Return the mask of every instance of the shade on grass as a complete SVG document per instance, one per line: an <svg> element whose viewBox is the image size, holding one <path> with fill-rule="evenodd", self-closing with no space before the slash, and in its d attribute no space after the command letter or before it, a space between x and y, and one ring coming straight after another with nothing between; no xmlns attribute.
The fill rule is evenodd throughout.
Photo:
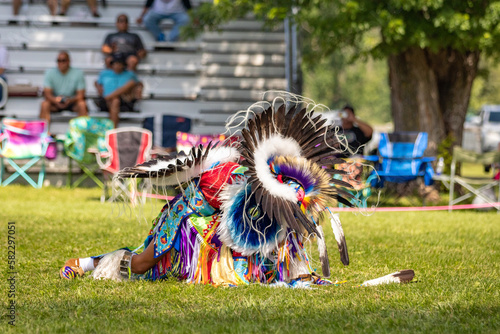
<svg viewBox="0 0 500 334"><path fill-rule="evenodd" d="M1 243L7 247L7 221L16 221L16 268L18 272L16 287L16 332L137 333L209 333L388 332L423 332L448 333L466 332L495 333L500 331L500 216L495 213L470 211L442 212L375 213L368 217L360 214L341 213L352 265L345 267L341 264L330 228L325 226L333 280L348 280L345 284L335 287L321 287L311 290L276 289L256 285L234 288L215 288L211 286L189 285L172 280L160 282L116 282L81 279L63 281L58 278L58 269L69 257L95 255L121 247L139 245L147 233L150 221L156 214L163 203L154 201L140 211L99 201L100 191L96 189L64 189L46 188L39 190L21 186L0 187ZM365 280L408 268L415 270L417 283L361 288L354 287ZM6 250L0 265L2 276L1 282L2 330L15 331L7 325L7 285ZM315 243L307 247L313 252L313 267L320 269Z"/></svg>

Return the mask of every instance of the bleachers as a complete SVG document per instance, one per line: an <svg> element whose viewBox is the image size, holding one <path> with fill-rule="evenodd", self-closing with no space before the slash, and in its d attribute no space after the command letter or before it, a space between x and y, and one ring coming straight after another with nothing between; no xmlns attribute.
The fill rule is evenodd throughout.
<svg viewBox="0 0 500 334"><path fill-rule="evenodd" d="M270 90L282 90L286 89L285 68L285 48L283 26L278 27L272 31L263 31L263 24L249 17L225 24L219 32L206 32L195 40L177 43L156 43L148 31L134 23L142 9L143 1L127 1L108 0L106 9L99 3L100 18L91 18L85 1L73 0L66 17L50 16L45 1L24 1L30 3L23 8L19 16L13 17L10 1L0 0L0 43L8 47L10 55L10 67L8 71L9 85L26 84L42 87L44 70L55 66L57 51L61 49L69 50L73 67L82 69L86 75L88 104L91 115L106 116L97 110L92 100L97 94L93 84L104 64L100 48L106 34L115 31L115 19L118 14L127 13L130 19L130 30L140 35L149 53L145 60L138 66L138 75L144 84L144 100L138 104L139 113L122 113L121 126L135 124L140 125L144 117L156 114L169 114L182 115L193 119L192 132L197 133L217 133L224 132L225 119L238 111L243 110L263 98L263 92ZM5 109L0 112L0 116L38 117L41 97L11 97ZM51 131L57 133L66 131L67 122L74 114L67 112L55 116ZM167 30L172 24L167 21L163 25ZM191 1L195 7L201 0ZM270 99L274 95L268 94L265 98Z"/></svg>

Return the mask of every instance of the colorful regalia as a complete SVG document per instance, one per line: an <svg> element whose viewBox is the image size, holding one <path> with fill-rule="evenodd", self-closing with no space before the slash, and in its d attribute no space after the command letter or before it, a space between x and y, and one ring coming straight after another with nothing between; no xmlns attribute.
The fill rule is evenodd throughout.
<svg viewBox="0 0 500 334"><path fill-rule="evenodd" d="M154 245L154 257L162 259L141 278L154 280L173 277L193 283L221 285L238 285L253 282L287 284L329 284L312 270L304 244L307 239L317 238L323 276L329 277L329 266L321 221L329 221L333 229L343 265L349 264L347 248L340 220L327 208L336 206L338 201L350 205L351 194L342 189L350 184L331 176L344 173L329 167L344 161L333 156L341 146L323 117L305 109L299 110L297 105L287 108L282 104L278 109L272 106L248 120L239 140L228 140L224 143L193 148L188 155L174 157L160 157L120 172L118 178L147 178L159 187L180 186L180 193L166 204L154 221L144 246ZM93 275L98 278L102 277L101 262Z"/></svg>

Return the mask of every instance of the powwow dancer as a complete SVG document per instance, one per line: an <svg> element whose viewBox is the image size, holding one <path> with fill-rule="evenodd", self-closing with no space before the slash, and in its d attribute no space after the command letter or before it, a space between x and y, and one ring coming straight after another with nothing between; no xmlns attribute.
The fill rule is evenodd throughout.
<svg viewBox="0 0 500 334"><path fill-rule="evenodd" d="M248 121L241 133L243 139L239 145L210 145L206 148L198 147L192 149L189 155L172 159L161 157L121 171L118 178L146 178L159 186L181 185L181 193L165 205L155 220L144 244L144 251L138 255L124 248L101 256L68 260L60 272L61 278L70 279L92 270L95 279L105 278L117 280L132 279L146 279L153 280L174 277L193 283L221 285L238 285L253 282L287 284L295 286L332 283L319 277L311 268L308 255L303 244L306 238L316 235L324 277L330 276L327 252L320 221L329 219L335 235L342 263L348 266L349 260L345 239L338 215L332 214L328 207L336 205L337 201L350 205L351 195L341 187L351 187L341 180L333 179L330 175L344 172L323 167L333 165L344 161L331 155L340 144L335 136L327 137L326 119L304 109L299 111L296 104L287 110L284 104L277 108L271 106Z"/></svg>

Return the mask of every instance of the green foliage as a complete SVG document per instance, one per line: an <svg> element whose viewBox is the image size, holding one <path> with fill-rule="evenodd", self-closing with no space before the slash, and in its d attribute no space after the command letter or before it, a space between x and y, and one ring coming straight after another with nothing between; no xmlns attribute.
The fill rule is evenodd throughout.
<svg viewBox="0 0 500 334"><path fill-rule="evenodd" d="M500 265L498 260L500 251L498 215L493 212L409 212L361 214L341 213L352 263L346 268L339 262L332 230L325 226L325 238L328 246L333 280L348 280L345 284L311 290L272 288L256 285L234 288L215 288L211 286L190 285L172 280L161 282L129 282L95 281L87 278L64 281L58 278L58 269L70 257L100 254L127 245L140 244L148 231L149 223L136 217L135 213L149 221L156 215L162 202L153 203L141 212L99 202L100 189L64 189L44 188L39 190L15 185L0 189L0 219L3 223L0 233L1 242L6 246L8 221L16 221L16 269L18 273L16 296L17 323L15 328L7 326L7 260L0 263L0 288L4 295L2 301L2 333L160 333L275 333L317 332L322 333L417 333L461 333L465 332L496 333L500 332ZM412 284L357 288L361 282L406 268L415 269L417 282ZM319 267L316 245L309 245L312 267Z"/></svg>
<svg viewBox="0 0 500 334"><path fill-rule="evenodd" d="M211 4L205 4L193 12L194 16L204 17L202 24L210 28L216 26L225 20L241 17L245 12L252 12L259 18L266 21L279 21L291 15L308 34L309 44L314 51L316 57L322 57L333 53L340 48L350 47L354 48L353 56L365 56L384 57L390 54L395 54L415 46L436 51L446 48L452 48L459 51L472 51L479 50L488 55L499 55L497 46L500 39L500 1L428 0L392 0L384 1L362 0L301 0L277 0L273 1L253 0L240 0L236 1L218 0ZM372 34L375 32L379 39L370 44L364 43L364 38L367 33Z"/></svg>
<svg viewBox="0 0 500 334"><path fill-rule="evenodd" d="M480 61L479 72L475 80L472 87L469 109L470 112L475 114L483 104L500 104L500 64L497 60L490 58Z"/></svg>
<svg viewBox="0 0 500 334"><path fill-rule="evenodd" d="M443 174L450 174L450 168L452 161L452 147L454 142L455 142L454 138L452 134L448 134L446 138L440 143L439 144L437 150L437 159L441 158L442 157L444 161L445 166L443 172Z"/></svg>
<svg viewBox="0 0 500 334"><path fill-rule="evenodd" d="M350 64L341 52L336 52L330 56L315 63L307 63L302 65L304 82L304 95L333 109L341 109L347 102L356 108L356 115L372 124L385 124L391 121L390 109L389 88L387 82L387 63L381 60L357 61Z"/></svg>

